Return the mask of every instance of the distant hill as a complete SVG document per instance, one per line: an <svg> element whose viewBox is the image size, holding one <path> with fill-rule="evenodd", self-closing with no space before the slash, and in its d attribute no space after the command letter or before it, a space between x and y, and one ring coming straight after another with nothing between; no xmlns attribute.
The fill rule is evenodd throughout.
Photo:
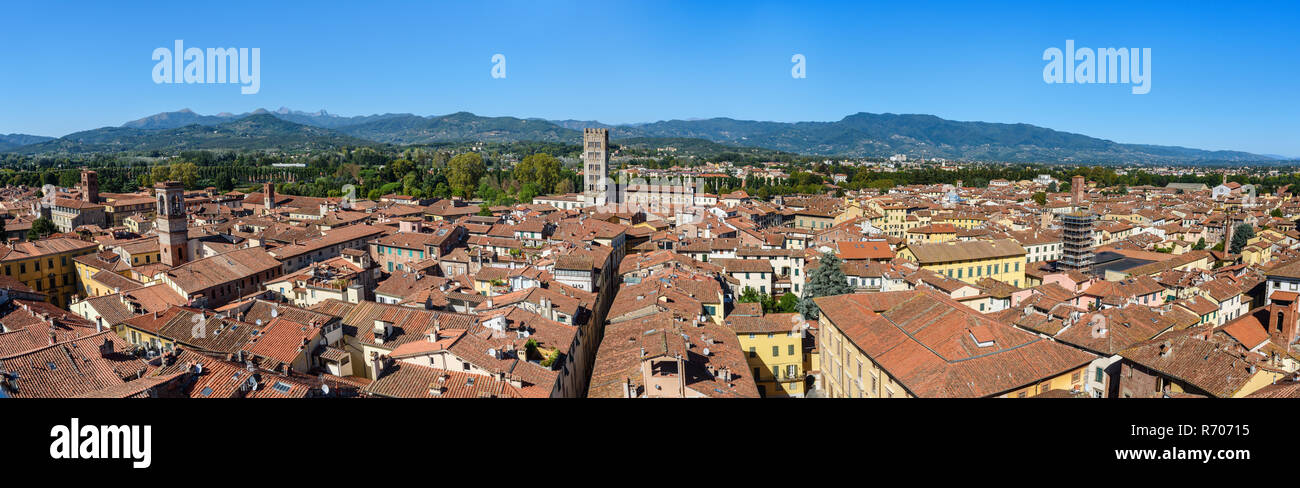
<svg viewBox="0 0 1300 488"><path fill-rule="evenodd" d="M791 123L748 121L725 118L685 121L679 119L614 128L622 137L676 137L699 138L735 145L760 147L807 154L866 156L885 156L901 153L917 156L936 157L963 160L987 160L1033 162L1183 162L1206 161L1266 161L1274 158L1237 151L1209 151L1171 146L1126 144L1024 124L951 121L931 115L857 113L836 122L803 122Z"/></svg>
<svg viewBox="0 0 1300 488"><path fill-rule="evenodd" d="M22 134L0 134L0 152L5 152L23 146L42 142L55 139L51 137Z"/></svg>
<svg viewBox="0 0 1300 488"><path fill-rule="evenodd" d="M662 150L662 154L679 155L690 155L708 157L714 157L724 154L730 154L768 158L774 161L779 155L796 156L795 154L770 149L753 147L742 147L720 143L698 138L639 137L612 139L612 143L628 148L655 150Z"/></svg>
<svg viewBox="0 0 1300 488"><path fill-rule="evenodd" d="M357 137L381 142L403 144L457 141L477 141L498 142L521 141L562 142L577 143L582 134L576 130L564 128L547 121L509 117L485 117L466 112L460 112L441 116L423 117L412 115L397 116L339 128L340 132Z"/></svg>
<svg viewBox="0 0 1300 488"><path fill-rule="evenodd" d="M152 130L122 127L108 127L75 133L61 138L21 147L14 151L28 154L51 153L82 154L86 153L176 151L206 149L254 150L259 149L300 150L332 148L340 146L373 145L374 142L358 139L327 129L294 123L263 113L232 120L209 126L195 124L177 128Z"/></svg>
<svg viewBox="0 0 1300 488"><path fill-rule="evenodd" d="M954 121L931 115L857 113L833 122L772 122L717 118L693 120L673 120L639 124L613 125L593 121L526 119L511 117L485 117L466 112L435 116L392 114L344 117L324 112L302 112L281 108L273 112L261 108L249 114L200 115L188 110L156 114L126 123L123 127L98 129L24 147L0 146L0 151L32 152L134 148L206 148L219 145L253 148L293 148L371 141L378 143L407 144L472 141L497 142L533 141L579 143L583 127L609 127L614 141L635 140L639 147L663 147L673 144L719 153L742 148L757 148L798 154L861 157L885 157L900 153L915 157L1018 162L1056 162L1069 164L1130 163L1261 162L1279 158L1236 151L1209 151L1183 147L1117 143L1112 141L1025 124ZM208 132L191 127L217 127L258 116L269 130L269 118L296 125L278 127L288 139L276 140L272 131L257 132L268 137L236 137ZM729 149L683 142L691 138L734 147ZM186 130L162 135L148 132Z"/></svg>
<svg viewBox="0 0 1300 488"><path fill-rule="evenodd" d="M164 112L125 123L121 127L153 130L178 128L195 124L211 126L244 118L253 115L269 114L281 119L296 123L325 128L335 128L410 114L390 114L346 117L330 114L323 110L316 112L295 111L282 107L274 112L263 109L258 109L252 112L241 114L224 113L210 116L197 114L189 109L184 109L174 112Z"/></svg>

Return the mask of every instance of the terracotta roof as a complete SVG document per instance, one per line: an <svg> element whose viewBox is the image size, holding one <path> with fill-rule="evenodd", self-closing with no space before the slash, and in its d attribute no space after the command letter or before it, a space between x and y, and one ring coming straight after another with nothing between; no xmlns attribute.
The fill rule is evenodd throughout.
<svg viewBox="0 0 1300 488"><path fill-rule="evenodd" d="M1097 359L1095 355L1036 336L974 311L934 290L841 295L814 299L824 317L841 330L848 339L914 395L920 397L981 397L998 395L1060 375ZM883 306L882 299L895 302L880 313L875 311Z"/></svg>
<svg viewBox="0 0 1300 488"><path fill-rule="evenodd" d="M923 264L934 263L943 263L959 261L969 261L1017 256L1022 256L1026 254L1025 250L1016 241L1009 239L999 239L997 240L953 241L941 243L913 243L907 245L919 263Z"/></svg>

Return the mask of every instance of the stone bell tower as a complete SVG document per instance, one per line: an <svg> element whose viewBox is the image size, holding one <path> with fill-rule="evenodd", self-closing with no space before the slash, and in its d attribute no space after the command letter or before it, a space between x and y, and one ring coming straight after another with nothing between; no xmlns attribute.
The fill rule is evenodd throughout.
<svg viewBox="0 0 1300 488"><path fill-rule="evenodd" d="M155 194L157 202L157 217L155 226L157 230L159 240L161 261L168 266L178 266L188 261L188 245L187 220L184 203L184 186L179 182L171 181L157 183L155 187Z"/></svg>

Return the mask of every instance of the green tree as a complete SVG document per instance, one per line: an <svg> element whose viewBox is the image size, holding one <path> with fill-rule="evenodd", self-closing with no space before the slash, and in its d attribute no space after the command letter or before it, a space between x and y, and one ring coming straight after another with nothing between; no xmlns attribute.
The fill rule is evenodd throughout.
<svg viewBox="0 0 1300 488"><path fill-rule="evenodd" d="M792 313L797 310L798 302L798 297L792 293L786 293L776 303L775 311L782 313Z"/></svg>
<svg viewBox="0 0 1300 488"><path fill-rule="evenodd" d="M1038 204L1041 207L1046 205L1047 201L1046 193L1042 192L1035 192L1032 197L1034 202Z"/></svg>
<svg viewBox="0 0 1300 488"><path fill-rule="evenodd" d="M760 294L757 290L747 286L742 291L742 295L738 298L738 302L743 303L762 303L765 294Z"/></svg>
<svg viewBox="0 0 1300 488"><path fill-rule="evenodd" d="M198 174L197 166L193 163L176 163L171 165L169 172L169 177L171 180L181 182L184 187L188 189L194 188L197 180Z"/></svg>
<svg viewBox="0 0 1300 488"><path fill-rule="evenodd" d="M1059 192L1059 187L1056 181L1052 181L1048 186L1047 188L1047 192L1051 193L1055 193Z"/></svg>
<svg viewBox="0 0 1300 488"><path fill-rule="evenodd" d="M1281 218L1283 217L1283 213L1280 208L1276 208L1278 209L1274 209L1270 212L1270 216L1277 218Z"/></svg>
<svg viewBox="0 0 1300 488"><path fill-rule="evenodd" d="M1205 249L1207 244L1206 243L1205 239L1203 237L1198 240L1198 242L1193 246L1193 250L1201 250Z"/></svg>
<svg viewBox="0 0 1300 488"><path fill-rule="evenodd" d="M472 197L479 181L486 172L486 168L481 155L473 152L459 154L452 158L448 165L447 178L453 192L466 197Z"/></svg>
<svg viewBox="0 0 1300 488"><path fill-rule="evenodd" d="M537 153L526 156L515 167L512 172L514 179L522 183L530 182L536 184L539 191L545 194L553 192L561 177L562 163L556 158L546 153Z"/></svg>
<svg viewBox="0 0 1300 488"><path fill-rule="evenodd" d="M1238 254L1247 244L1248 240L1255 237L1255 229L1249 224L1244 223L1239 225L1235 228L1228 252L1231 254Z"/></svg>
<svg viewBox="0 0 1300 488"><path fill-rule="evenodd" d="M555 187L554 192L557 193L565 194L574 192L575 185L572 181L566 178L560 181ZM528 200L531 202L531 199Z"/></svg>
<svg viewBox="0 0 1300 488"><path fill-rule="evenodd" d="M842 261L832 253L825 252L820 255L818 266L810 272L801 297L797 306L797 311L806 319L811 320L819 318L820 311L813 299L819 297L853 293L853 287L848 284L847 279L841 268Z"/></svg>
<svg viewBox="0 0 1300 488"><path fill-rule="evenodd" d="M169 166L163 165L158 165L150 168L149 174L147 180L143 181L142 180L143 186L152 186L156 183L169 180L171 170Z"/></svg>
<svg viewBox="0 0 1300 488"><path fill-rule="evenodd" d="M234 189L236 183L229 173L223 170L216 179L215 185L218 190L222 192L228 192Z"/></svg>
<svg viewBox="0 0 1300 488"><path fill-rule="evenodd" d="M416 167L415 164L408 160L404 159L398 159L389 164L395 179L396 178L401 178L414 171Z"/></svg>
<svg viewBox="0 0 1300 488"><path fill-rule="evenodd" d="M38 240L53 233L57 230L52 221L44 218L37 218L32 224L27 236L29 241L33 241Z"/></svg>

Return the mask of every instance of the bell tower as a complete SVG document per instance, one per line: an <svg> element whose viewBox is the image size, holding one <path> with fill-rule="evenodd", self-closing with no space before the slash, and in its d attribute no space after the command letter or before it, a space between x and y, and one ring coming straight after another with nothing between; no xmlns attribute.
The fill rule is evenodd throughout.
<svg viewBox="0 0 1300 488"><path fill-rule="evenodd" d="M583 140L583 171L584 179L583 198L585 206L603 205L610 202L610 192L608 174L609 155L608 151L609 135L608 129L600 128L585 128Z"/></svg>
<svg viewBox="0 0 1300 488"><path fill-rule="evenodd" d="M161 261L168 266L178 266L188 261L188 246L187 221L184 204L184 188L180 182L171 181L157 183L155 187L155 194L157 201L157 217L155 226L157 230L160 248Z"/></svg>
<svg viewBox="0 0 1300 488"><path fill-rule="evenodd" d="M97 203L99 197L98 195L99 187L97 179L97 174L95 171L83 169L81 172L81 177L82 197L83 201L93 204Z"/></svg>

